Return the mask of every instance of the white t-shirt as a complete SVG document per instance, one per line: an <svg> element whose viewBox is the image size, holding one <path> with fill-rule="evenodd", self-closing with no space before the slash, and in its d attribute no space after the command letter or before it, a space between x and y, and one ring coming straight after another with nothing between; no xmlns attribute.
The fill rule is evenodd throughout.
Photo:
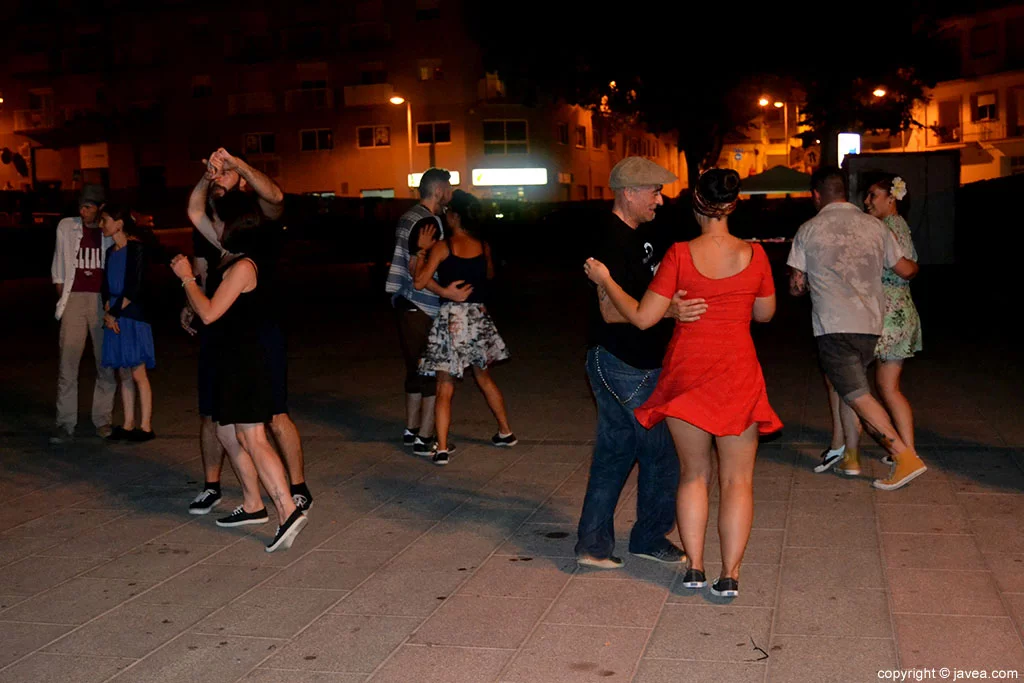
<svg viewBox="0 0 1024 683"><path fill-rule="evenodd" d="M893 267L902 257L902 252L894 236L882 222L846 201L825 205L816 216L802 225L794 238L787 264L806 273L812 302L812 323L815 336L840 333L851 333L881 335L885 308L882 276L884 269Z"/></svg>

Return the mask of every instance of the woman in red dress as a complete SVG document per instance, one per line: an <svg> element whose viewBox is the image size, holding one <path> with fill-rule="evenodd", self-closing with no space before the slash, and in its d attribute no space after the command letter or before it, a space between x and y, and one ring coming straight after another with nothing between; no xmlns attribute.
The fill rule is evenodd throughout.
<svg viewBox="0 0 1024 683"><path fill-rule="evenodd" d="M707 312L696 322L677 324L665 355L662 372L652 396L634 412L639 422L649 428L665 418L680 458L681 474L677 500L677 519L681 540L691 562L682 584L688 588L702 588L707 584L704 572L704 544L708 515L708 495L712 470L712 438L717 448L720 491L719 529L722 557L721 575L710 589L716 596L737 597L739 569L753 521L753 473L759 435L779 430L783 425L768 402L765 384L750 333L750 321L769 322L775 311L774 283L768 259L761 245L748 243L729 234L727 216L735 209L741 180L735 171L715 168L703 174L693 192L694 212L703 234L690 242L677 243L668 250L642 300L638 303L613 281L604 265L590 258L584 266L588 277L605 290L619 312L633 325L645 330L663 317L677 289L707 301Z"/></svg>

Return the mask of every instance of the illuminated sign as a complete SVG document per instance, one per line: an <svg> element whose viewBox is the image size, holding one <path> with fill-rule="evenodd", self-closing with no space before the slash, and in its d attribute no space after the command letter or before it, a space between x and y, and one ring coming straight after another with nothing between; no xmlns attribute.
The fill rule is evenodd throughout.
<svg viewBox="0 0 1024 683"><path fill-rule="evenodd" d="M423 173L412 173L407 176L408 180L408 186L418 188L422 177ZM452 186L456 186L460 184L460 175L459 171L450 171L450 183Z"/></svg>
<svg viewBox="0 0 1024 683"><path fill-rule="evenodd" d="M861 135L854 133L840 133L838 136L838 164L841 169L844 158L847 154L860 154L861 150Z"/></svg>
<svg viewBox="0 0 1024 683"><path fill-rule="evenodd" d="M544 185L548 183L547 168L494 168L490 169L472 169L472 185L477 186L511 186Z"/></svg>

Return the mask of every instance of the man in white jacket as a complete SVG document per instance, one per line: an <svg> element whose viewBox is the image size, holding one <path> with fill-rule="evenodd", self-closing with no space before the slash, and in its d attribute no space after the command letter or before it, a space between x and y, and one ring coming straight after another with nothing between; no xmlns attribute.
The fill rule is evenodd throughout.
<svg viewBox="0 0 1024 683"><path fill-rule="evenodd" d="M79 202L79 217L62 219L58 225L51 273L58 297L55 316L60 322L60 360L58 381L56 427L49 440L53 445L73 440L78 418L78 382L79 368L87 337L91 337L97 373L92 405L92 419L98 436L105 438L110 435L116 381L113 369L102 367L103 319L103 304L100 293L104 275L105 255L113 240L103 236L98 224L99 215L104 196L102 186L90 185L84 187Z"/></svg>

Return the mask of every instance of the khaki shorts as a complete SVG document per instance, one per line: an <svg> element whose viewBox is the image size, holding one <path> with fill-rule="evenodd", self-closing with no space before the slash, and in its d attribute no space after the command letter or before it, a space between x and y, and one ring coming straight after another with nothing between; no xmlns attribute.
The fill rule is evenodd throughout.
<svg viewBox="0 0 1024 683"><path fill-rule="evenodd" d="M843 401L849 402L869 392L870 386L867 374L867 368L875 359L875 349L880 335L845 333L836 333L816 337L821 368Z"/></svg>

